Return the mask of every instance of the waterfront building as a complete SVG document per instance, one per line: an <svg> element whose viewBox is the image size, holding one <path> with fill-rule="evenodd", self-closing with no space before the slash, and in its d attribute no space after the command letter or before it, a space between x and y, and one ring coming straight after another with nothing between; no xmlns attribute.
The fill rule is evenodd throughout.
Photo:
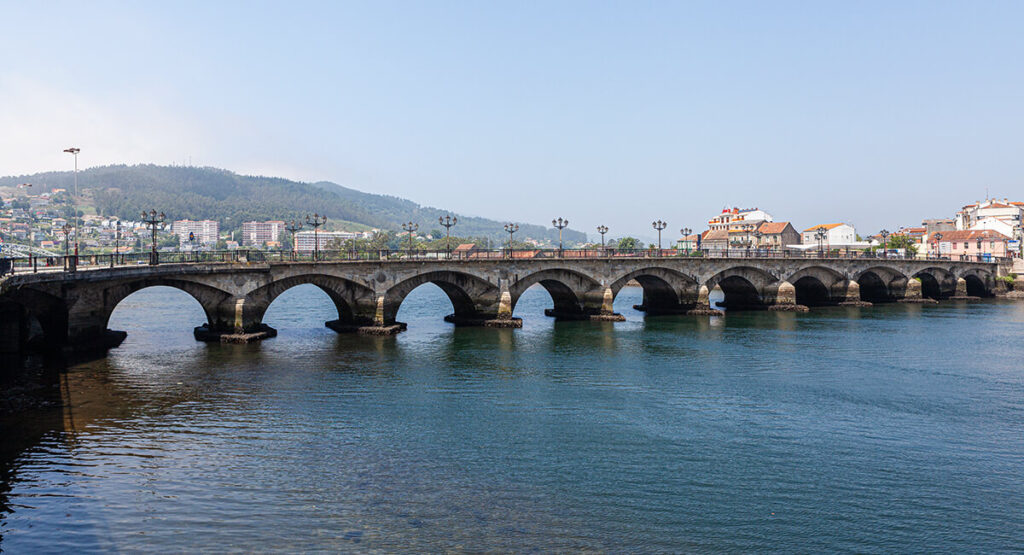
<svg viewBox="0 0 1024 555"><path fill-rule="evenodd" d="M715 230L707 230L702 233L700 244L702 250L711 251L723 251L729 249L729 232L725 229L719 229Z"/></svg>
<svg viewBox="0 0 1024 555"><path fill-rule="evenodd" d="M855 229L852 225L845 223L833 223L827 224L816 225L806 229L802 233L802 243L805 245L818 245L817 233L819 228L824 227L827 231L823 242L826 248L853 245L857 244L857 237Z"/></svg>
<svg viewBox="0 0 1024 555"><path fill-rule="evenodd" d="M219 237L219 223L211 220L195 221L187 220L182 220L174 221L172 225L172 232L179 237L179 245L185 245L190 244L190 234L194 234L194 241L196 245L215 245Z"/></svg>
<svg viewBox="0 0 1024 555"><path fill-rule="evenodd" d="M321 231L314 233L314 231L302 231L295 234L295 242L294 249L299 252L313 252L317 236L319 241L319 250L326 250L327 246L336 240L342 242L346 240L360 238L361 234L354 232L334 231L336 232Z"/></svg>
<svg viewBox="0 0 1024 555"><path fill-rule="evenodd" d="M242 246L263 246L269 243L278 243L280 239L280 233L285 229L285 222L281 221L265 221L263 222L253 221L243 223L242 236Z"/></svg>
<svg viewBox="0 0 1024 555"><path fill-rule="evenodd" d="M988 229L980 230L959 230L940 233L941 238L931 237L932 251L937 252L942 256L947 256L955 258L964 255L974 256L981 255L985 256L1002 257L1010 256L1011 252L1010 246L1011 238L996 231Z"/></svg>
<svg viewBox="0 0 1024 555"><path fill-rule="evenodd" d="M1024 230L1022 230L1022 221L1024 221L1024 202L1010 201L1005 198L1003 200L991 199L964 206L956 215L954 219L957 230L992 230L1009 237L1016 247L1012 247L1020 255L1020 246L1024 239Z"/></svg>
<svg viewBox="0 0 1024 555"><path fill-rule="evenodd" d="M759 238L755 235L754 240L754 247L761 248L778 249L790 245L801 244L801 235L795 229L790 222L764 222L756 230L761 234Z"/></svg>
<svg viewBox="0 0 1024 555"><path fill-rule="evenodd" d="M677 249L683 251L692 251L701 248L701 234L692 234L684 236L677 240Z"/></svg>
<svg viewBox="0 0 1024 555"><path fill-rule="evenodd" d="M751 231L763 222L770 222L774 221L772 216L766 212L757 208L750 208L742 209L734 207L723 209L721 213L708 221L708 229L712 231L725 230L725 231L746 229L747 227L752 226Z"/></svg>

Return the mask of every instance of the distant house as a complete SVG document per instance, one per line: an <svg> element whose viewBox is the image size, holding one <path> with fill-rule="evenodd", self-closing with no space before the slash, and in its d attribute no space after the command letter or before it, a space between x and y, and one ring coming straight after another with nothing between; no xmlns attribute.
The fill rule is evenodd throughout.
<svg viewBox="0 0 1024 555"><path fill-rule="evenodd" d="M756 230L762 235L755 240L755 246L759 248L779 249L789 245L801 244L801 235L795 229L790 222L764 222Z"/></svg>
<svg viewBox="0 0 1024 555"><path fill-rule="evenodd" d="M701 236L700 234L693 234L684 236L677 240L677 249L685 251L692 251L700 248Z"/></svg>
<svg viewBox="0 0 1024 555"><path fill-rule="evenodd" d="M826 232L823 242L824 246L844 246L856 243L856 233L855 229L852 225L844 223L833 223L813 226L804 230L802 234L802 243L807 245L814 244L818 244L817 232L821 228L825 228Z"/></svg>
<svg viewBox="0 0 1024 555"><path fill-rule="evenodd" d="M465 243L457 246L453 251L453 257L460 259L464 259L471 258L471 255L478 251L478 249L475 243Z"/></svg>
<svg viewBox="0 0 1024 555"><path fill-rule="evenodd" d="M722 229L710 230L703 232L701 240L701 249L708 251L723 251L729 249L729 234L728 230Z"/></svg>

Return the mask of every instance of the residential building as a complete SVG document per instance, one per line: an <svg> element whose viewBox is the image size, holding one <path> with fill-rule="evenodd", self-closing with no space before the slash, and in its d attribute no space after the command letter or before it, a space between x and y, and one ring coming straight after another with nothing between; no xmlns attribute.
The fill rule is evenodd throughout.
<svg viewBox="0 0 1024 555"><path fill-rule="evenodd" d="M684 236L677 240L677 249L683 251L693 251L701 248L701 234L692 234Z"/></svg>
<svg viewBox="0 0 1024 555"><path fill-rule="evenodd" d="M948 256L955 259L961 256L989 255L995 257L1005 257L1011 254L1009 245L1011 241L1010 237L989 229L980 230L960 230L937 233L931 237L932 251L937 252L942 256Z"/></svg>
<svg viewBox="0 0 1024 555"><path fill-rule="evenodd" d="M756 229L760 236L755 235L754 246L758 248L779 249L784 248L789 245L801 244L801 235L795 229L790 222L764 222Z"/></svg>
<svg viewBox="0 0 1024 555"><path fill-rule="evenodd" d="M740 209L735 207L723 209L720 214L709 220L708 227L711 231L723 230L727 231L745 229L749 227L751 231L763 222L773 222L772 216L766 212L757 208Z"/></svg>
<svg viewBox="0 0 1024 555"><path fill-rule="evenodd" d="M172 232L179 237L179 245L183 246L189 244L193 244L190 240L190 233L194 238L194 245L215 245L219 238L219 226L218 222L210 220L197 221L187 220L179 220L172 223Z"/></svg>
<svg viewBox="0 0 1024 555"><path fill-rule="evenodd" d="M336 240L344 241L361 237L361 234L353 232L345 232L339 231L335 232L321 231L314 233L314 231L303 231L295 233L295 242L294 249L299 252L313 252L318 240L318 250L325 250L329 244Z"/></svg>
<svg viewBox="0 0 1024 555"><path fill-rule="evenodd" d="M1007 236L1015 242L1017 253L1020 254L1020 246L1024 237L1024 230L1022 230L1022 221L1024 221L1024 202L1010 201L1004 198L1003 200L991 199L964 206L954 217L957 230L992 230Z"/></svg>
<svg viewBox="0 0 1024 555"><path fill-rule="evenodd" d="M285 222L281 221L267 221L263 222L253 221L243 223L242 236L242 246L261 246L271 243L276 243L280 241L280 233L285 230Z"/></svg>
<svg viewBox="0 0 1024 555"><path fill-rule="evenodd" d="M857 244L857 235L855 229L852 225L845 223L832 223L813 226L802 231L802 243L806 245L817 245L819 241L817 237L818 230L821 228L826 228L826 235L822 241L823 245L827 248L831 246L842 247Z"/></svg>
<svg viewBox="0 0 1024 555"><path fill-rule="evenodd" d="M728 249L730 239L728 230L723 229L716 230L707 230L702 233L700 244L700 249L708 251L723 251Z"/></svg>

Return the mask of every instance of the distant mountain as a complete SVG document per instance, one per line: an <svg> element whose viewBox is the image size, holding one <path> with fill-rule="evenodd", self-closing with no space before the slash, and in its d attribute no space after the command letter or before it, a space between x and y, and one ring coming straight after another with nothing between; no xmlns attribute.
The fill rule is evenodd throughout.
<svg viewBox="0 0 1024 555"><path fill-rule="evenodd" d="M316 212L327 216L332 223L348 222L393 231L400 231L402 223L413 222L419 224L419 231L425 234L438 227L437 218L450 212L435 208L421 206L411 201L391 196L366 193L329 182L303 183L275 177L247 176L216 168L145 165L113 165L79 171L79 190L83 197L90 196L99 214L127 219L138 218L140 211L154 209L165 212L169 219L210 219L220 221L223 230L238 229L243 221L275 219L279 220L304 219L305 215ZM33 183L32 193L36 194L57 188L74 189L74 172L50 172L0 178L0 187L10 187L26 182ZM502 222L483 218L460 216L452 235L506 239ZM522 223L516 239L527 238L557 240L557 229ZM585 233L565 229L564 235L566 242L585 242Z"/></svg>

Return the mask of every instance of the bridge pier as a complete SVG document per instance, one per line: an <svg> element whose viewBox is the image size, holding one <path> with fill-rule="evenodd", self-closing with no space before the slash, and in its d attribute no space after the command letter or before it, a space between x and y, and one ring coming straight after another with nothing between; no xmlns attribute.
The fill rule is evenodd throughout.
<svg viewBox="0 0 1024 555"><path fill-rule="evenodd" d="M922 290L922 284L919 278L911 278L907 280L903 297L897 301L901 303L922 304L938 304L937 300L924 297Z"/></svg>
<svg viewBox="0 0 1024 555"><path fill-rule="evenodd" d="M766 291L763 297L768 298L773 298L774 302L768 306L768 311L800 312L808 312L809 308L804 305L800 305L796 303L796 291L795 286L787 281L782 282Z"/></svg>
<svg viewBox="0 0 1024 555"><path fill-rule="evenodd" d="M975 300L980 299L980 297L968 295L967 279L960 277L962 278L957 278L956 283L955 291L954 295L950 297L950 300Z"/></svg>
<svg viewBox="0 0 1024 555"><path fill-rule="evenodd" d="M267 306L260 306L247 297L233 297L218 303L215 307L204 307L211 321L193 329L194 338L201 341L227 343L249 343L276 336L277 332L274 328L262 323L262 318Z"/></svg>
<svg viewBox="0 0 1024 555"><path fill-rule="evenodd" d="M833 293L836 298L840 299L839 306L872 307L873 303L862 300L859 283L853 280L848 280L837 283L833 288Z"/></svg>

